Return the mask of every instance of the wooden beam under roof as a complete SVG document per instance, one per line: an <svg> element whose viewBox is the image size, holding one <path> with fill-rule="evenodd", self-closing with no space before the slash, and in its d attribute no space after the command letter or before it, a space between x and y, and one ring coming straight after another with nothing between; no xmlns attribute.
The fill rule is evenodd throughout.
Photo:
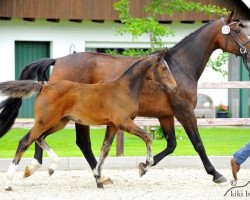
<svg viewBox="0 0 250 200"><path fill-rule="evenodd" d="M53 1L47 0L41 0L37 1L33 0L0 0L0 17L30 18L57 19L62 19L93 20L119 20L118 12L114 10L113 5L117 0L105 0L101 0L54 0ZM214 0L209 0L209 4L213 4L218 6L227 8L229 11L236 7L237 8L236 19L250 20L250 14L248 4L248 0L226 0L222 1ZM217 15L212 15L208 16L203 13L187 12L182 13L175 13L171 16L163 15L159 16L158 21L202 21L211 20L221 17ZM144 6L148 4L149 0L139 0L141 1L130 0L131 15L135 17L144 17L145 15L143 11ZM193 0L203 4L208 4L208 0Z"/></svg>

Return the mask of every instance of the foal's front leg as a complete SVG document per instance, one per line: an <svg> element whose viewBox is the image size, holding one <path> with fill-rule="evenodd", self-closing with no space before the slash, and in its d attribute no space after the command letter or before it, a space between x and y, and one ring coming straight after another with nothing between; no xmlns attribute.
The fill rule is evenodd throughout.
<svg viewBox="0 0 250 200"><path fill-rule="evenodd" d="M139 127L131 120L131 121L120 126L119 128L128 132L141 138L146 144L147 151L146 160L146 168L145 166L142 171L141 169L142 169L140 165L139 166L139 176L141 176L146 173L144 172L146 171L153 165L154 161L152 154L152 150L151 147L152 143L152 139L150 135L142 129Z"/></svg>
<svg viewBox="0 0 250 200"><path fill-rule="evenodd" d="M93 173L96 180L97 186L97 188L103 188L103 184L101 180L101 174L102 168L104 161L107 156L109 152L114 138L117 132L117 128L115 126L111 125L109 126L107 126L107 127L104 140L103 143L99 160L96 166L93 170Z"/></svg>

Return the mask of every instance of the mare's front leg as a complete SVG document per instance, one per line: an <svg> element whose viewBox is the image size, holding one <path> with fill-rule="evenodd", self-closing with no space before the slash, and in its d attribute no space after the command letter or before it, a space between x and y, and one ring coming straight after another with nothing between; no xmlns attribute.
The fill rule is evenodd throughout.
<svg viewBox="0 0 250 200"><path fill-rule="evenodd" d="M106 158L110 150L111 146L113 142L113 140L117 132L117 128L115 126L111 125L107 127L105 136L101 150L101 152L99 160L96 166L93 170L93 173L96 180L97 186L99 188L103 188L103 184L101 180L101 174L102 168L104 161Z"/></svg>
<svg viewBox="0 0 250 200"><path fill-rule="evenodd" d="M167 146L164 150L153 157L153 162L154 160L153 167L165 157L170 154L173 153L176 147L177 143L176 144L176 139L174 125L174 117L170 117L166 118L159 118L159 121L165 138L167 142ZM146 175L148 165L143 163L139 163L139 168L141 176L143 176L145 173Z"/></svg>
<svg viewBox="0 0 250 200"><path fill-rule="evenodd" d="M185 112L184 108L179 114L178 111L175 115L177 119L183 126L194 148L199 155L201 159L207 173L213 176L213 181L216 183L222 183L227 181L225 177L219 173L218 173L214 167L211 163L207 156L203 143L199 134L197 124L197 120L195 115L193 111L192 112L187 110Z"/></svg>

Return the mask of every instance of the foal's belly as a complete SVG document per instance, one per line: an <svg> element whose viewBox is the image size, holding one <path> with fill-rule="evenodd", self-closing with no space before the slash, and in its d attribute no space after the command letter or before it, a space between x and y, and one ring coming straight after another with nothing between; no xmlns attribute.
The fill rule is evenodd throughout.
<svg viewBox="0 0 250 200"><path fill-rule="evenodd" d="M109 120L105 119L93 119L86 116L87 117L82 117L82 116L80 117L69 115L68 114L67 118L77 123L84 125L107 125L109 124Z"/></svg>

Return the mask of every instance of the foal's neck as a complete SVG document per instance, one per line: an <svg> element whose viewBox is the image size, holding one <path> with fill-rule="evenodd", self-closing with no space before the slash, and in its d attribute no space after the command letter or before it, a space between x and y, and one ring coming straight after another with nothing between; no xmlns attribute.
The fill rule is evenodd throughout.
<svg viewBox="0 0 250 200"><path fill-rule="evenodd" d="M125 71L121 77L116 80L119 82L125 90L126 86L129 91L134 100L137 100L139 96L141 89L142 89L145 77L146 76L148 71L152 65L152 62L146 59L144 60L140 60L135 63Z"/></svg>

